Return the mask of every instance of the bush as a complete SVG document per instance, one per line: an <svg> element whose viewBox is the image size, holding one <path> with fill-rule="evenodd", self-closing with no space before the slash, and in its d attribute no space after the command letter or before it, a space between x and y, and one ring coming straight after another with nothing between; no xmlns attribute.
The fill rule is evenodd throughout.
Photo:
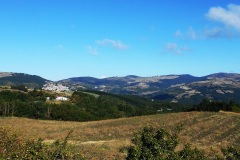
<svg viewBox="0 0 240 160"><path fill-rule="evenodd" d="M222 150L222 151L224 155L225 159L230 160L239 160L240 158L240 148L237 148L233 146L228 146L227 148L223 149Z"/></svg>
<svg viewBox="0 0 240 160"><path fill-rule="evenodd" d="M135 135L132 141L134 145L127 148L127 155L126 160L201 160L214 159L219 160L224 158L219 158L218 154L211 157L206 156L204 152L196 148L192 148L190 144L186 144L184 148L180 151L175 153L175 149L178 144L178 138L177 134L181 129L181 127L176 127L176 130L174 134L171 134L164 129L161 129L163 128L157 130L151 127L145 127L145 128ZM235 160L240 159L240 154L239 150L229 147L231 148L223 149L223 153L226 159L229 160Z"/></svg>
<svg viewBox="0 0 240 160"><path fill-rule="evenodd" d="M145 127L144 129L137 134L136 134L132 140L132 141L134 145L128 148L128 155L126 159L129 160L135 160L158 159L172 159L177 158L177 154L174 151L174 150L178 143L178 140L176 134L172 135L165 130L163 129L155 130L154 128L150 127Z"/></svg>
<svg viewBox="0 0 240 160"><path fill-rule="evenodd" d="M196 148L192 149L190 144L186 144L184 147L184 149L179 152L178 151L178 155L179 159L188 160L204 160L209 158L206 158L203 151L199 150Z"/></svg>
<svg viewBox="0 0 240 160"><path fill-rule="evenodd" d="M54 160L58 159L65 160L75 160L73 159L80 160L84 158L80 155L80 154L76 152L75 148L68 145L67 146L67 141L71 133L71 130L63 141L58 140L52 144L48 145L44 143L42 139L38 139L37 141L33 140L24 140L15 134L10 134L10 129L0 128L0 159L23 159L27 160L34 159L50 159Z"/></svg>

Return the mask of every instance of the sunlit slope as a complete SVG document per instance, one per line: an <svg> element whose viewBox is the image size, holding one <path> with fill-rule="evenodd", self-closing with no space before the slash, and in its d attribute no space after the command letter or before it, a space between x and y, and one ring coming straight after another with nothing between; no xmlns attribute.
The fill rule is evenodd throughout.
<svg viewBox="0 0 240 160"><path fill-rule="evenodd" d="M73 134L71 135L69 143L72 143L78 145L80 149L86 157L90 158L94 157L111 158L116 157L123 158L126 154L118 152L121 147L131 145L130 140L136 132L145 126L163 127L171 131L176 125L183 124L183 129L180 134L180 143L178 148L181 148L183 144L190 143L199 148L209 152L210 148L218 152L220 148L229 144L240 145L240 114L222 112L218 113L200 112L192 112L190 113L177 113L161 115L157 115L109 120L89 122L69 122L55 121L35 120L23 118L1 118L0 121L1 126L10 128L22 134L26 138L34 138L41 137L47 142L52 142L57 139L63 139L67 134L69 130L73 130Z"/></svg>

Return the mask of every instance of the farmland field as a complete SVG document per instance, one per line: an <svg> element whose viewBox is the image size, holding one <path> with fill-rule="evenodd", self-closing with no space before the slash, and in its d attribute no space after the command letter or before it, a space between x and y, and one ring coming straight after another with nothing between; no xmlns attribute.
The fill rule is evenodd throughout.
<svg viewBox="0 0 240 160"><path fill-rule="evenodd" d="M178 113L164 114L127 118L89 122L72 122L60 121L38 120L23 118L17 118L13 117L7 118L0 118L0 123L2 127L6 127L21 135L23 138L32 139L36 139L40 137L47 143L51 143L58 139L64 139L64 138L70 130L74 130L68 142L71 144L77 145L81 153L88 159L113 159L117 158L122 159L127 155L118 151L120 148L131 145L131 139L135 133L136 133L145 126L152 126L156 128L164 128L170 131L176 126L183 123L183 129L180 133L179 138L180 143L176 149L182 149L183 144L190 143L194 146L204 150L209 153L210 148L215 152L219 153L221 147L225 147L229 144L239 146L240 142L240 114L227 112L209 113L211 112L187 112L185 113Z"/></svg>

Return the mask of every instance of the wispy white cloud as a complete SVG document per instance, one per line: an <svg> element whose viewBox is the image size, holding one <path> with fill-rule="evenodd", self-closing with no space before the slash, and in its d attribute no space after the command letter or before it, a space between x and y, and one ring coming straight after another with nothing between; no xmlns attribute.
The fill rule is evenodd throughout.
<svg viewBox="0 0 240 160"><path fill-rule="evenodd" d="M228 28L222 27L212 27L210 28L208 27L197 32L193 29L192 30L191 26L187 32L182 32L178 30L174 33L174 36L177 38L183 39L198 40L202 40L210 38L239 38L240 36L240 32L236 31L237 30L232 30Z"/></svg>
<svg viewBox="0 0 240 160"><path fill-rule="evenodd" d="M167 43L165 47L166 50L173 53L177 54L181 54L185 52L190 50L187 46L183 45L185 46L179 46L178 44L174 43Z"/></svg>
<svg viewBox="0 0 240 160"><path fill-rule="evenodd" d="M204 34L206 37L215 38L222 37L223 35L223 30L220 28L214 28L210 29L206 29L204 30Z"/></svg>
<svg viewBox="0 0 240 160"><path fill-rule="evenodd" d="M240 33L239 33L235 31L235 32L231 30L224 28L215 27L213 28L206 28L203 32L204 39L205 38L235 38L240 37Z"/></svg>
<svg viewBox="0 0 240 160"><path fill-rule="evenodd" d="M99 53L97 49L96 48L89 45L89 46L86 47L88 53L95 56L99 55Z"/></svg>
<svg viewBox="0 0 240 160"><path fill-rule="evenodd" d="M177 44L175 43L167 43L166 45L166 49L172 51L177 49Z"/></svg>
<svg viewBox="0 0 240 160"><path fill-rule="evenodd" d="M189 29L187 33L187 37L189 37L189 38L194 40L195 38L196 40L197 36L195 30L191 27L189 27Z"/></svg>
<svg viewBox="0 0 240 160"><path fill-rule="evenodd" d="M179 30L177 30L174 34L175 37L182 37L183 35L181 31Z"/></svg>
<svg viewBox="0 0 240 160"><path fill-rule="evenodd" d="M228 8L223 8L219 6L218 7L214 7L210 8L207 14L205 15L211 20L216 21L221 23L227 26L229 26L236 29L236 30L240 31L240 5L230 4L226 7Z"/></svg>
<svg viewBox="0 0 240 160"><path fill-rule="evenodd" d="M120 41L118 40L104 39L102 40L97 40L96 43L103 46L108 45L110 45L115 48L120 50L124 50L128 49L128 46Z"/></svg>
<svg viewBox="0 0 240 160"><path fill-rule="evenodd" d="M189 27L187 31L183 32L179 30L177 30L174 34L175 37L180 38L186 39L190 39L194 40L198 38L197 35L196 31L192 28L194 27Z"/></svg>
<svg viewBox="0 0 240 160"><path fill-rule="evenodd" d="M212 21L217 22L224 25L224 26L213 27L209 27L196 30L192 27L190 26L186 31L182 31L178 30L173 35L177 38L195 40L202 40L210 38L239 38L240 36L240 5L230 4L225 8L219 6L215 7L211 7L207 13L206 12L205 16Z"/></svg>

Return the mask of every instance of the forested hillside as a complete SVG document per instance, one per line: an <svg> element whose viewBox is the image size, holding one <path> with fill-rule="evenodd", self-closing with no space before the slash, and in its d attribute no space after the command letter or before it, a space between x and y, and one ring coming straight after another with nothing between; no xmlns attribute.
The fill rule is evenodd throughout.
<svg viewBox="0 0 240 160"><path fill-rule="evenodd" d="M0 72L0 86L7 86L16 85L14 86L20 85L24 85L30 88L41 88L48 80L45 79L39 76L35 75L31 75L23 73L16 73Z"/></svg>
<svg viewBox="0 0 240 160"><path fill-rule="evenodd" d="M239 105L238 105L232 101L228 102L213 102L206 99L198 105L192 106L182 105L177 103L173 103L158 101L153 100L132 95L120 95L112 94L104 92L96 91L84 91L74 92L68 96L68 101L58 101L54 98L64 93L47 92L35 89L27 92L12 90L4 90L0 92L0 116L9 116L26 117L38 119L52 119L57 120L80 121L87 121L108 119L126 117L145 115L156 114L160 114L173 112L190 111L217 111L221 110L232 111L239 111L240 109Z"/></svg>
<svg viewBox="0 0 240 160"><path fill-rule="evenodd" d="M52 93L41 91L34 90L29 92L15 91L4 90L0 92L0 116L13 116L26 117L40 119L53 119L60 120L83 121L96 120L116 118L134 116L154 114L158 113L161 108L161 113L170 112L166 109L169 105L157 101L155 102L148 99L135 96L123 96L110 94L102 92L75 92L70 96L68 101L56 101L55 97L59 96L55 93ZM48 100L45 99L49 96Z"/></svg>

